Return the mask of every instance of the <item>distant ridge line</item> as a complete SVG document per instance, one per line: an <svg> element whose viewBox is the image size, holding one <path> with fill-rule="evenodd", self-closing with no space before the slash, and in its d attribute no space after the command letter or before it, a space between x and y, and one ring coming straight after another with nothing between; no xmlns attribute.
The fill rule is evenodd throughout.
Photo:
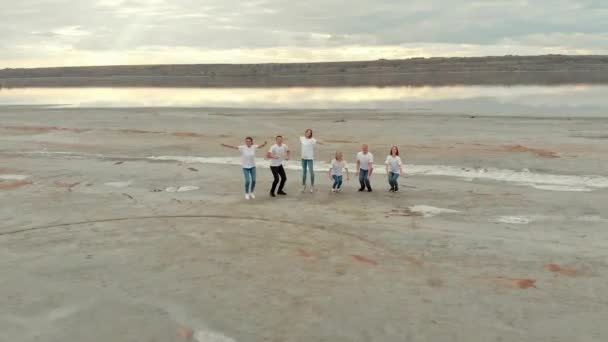
<svg viewBox="0 0 608 342"><path fill-rule="evenodd" d="M242 86L246 87L267 86L311 86L376 85L461 84L552 84L575 83L608 83L608 56L598 55L577 56L559 55L544 55L540 56L466 57L442 57L387 60L340 62L238 64L166 64L66 67L0 69L0 86L7 88L13 87L108 86L127 87L132 86L205 87Z"/></svg>

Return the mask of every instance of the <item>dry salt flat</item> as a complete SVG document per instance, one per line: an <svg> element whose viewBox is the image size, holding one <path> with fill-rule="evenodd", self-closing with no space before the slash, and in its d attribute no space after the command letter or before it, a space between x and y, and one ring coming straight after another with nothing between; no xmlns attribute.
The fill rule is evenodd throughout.
<svg viewBox="0 0 608 342"><path fill-rule="evenodd" d="M484 116L478 112L458 114L354 110L284 110L200 108L73 108L15 106L0 108L0 308L0 341L539 341L605 341L608 336L608 264L608 144L600 137L608 131L608 117ZM237 144L249 134L259 143L281 133L299 157L298 135L310 126L323 143L317 150L317 192L300 194L300 173L298 160L288 163L287 197L271 199L267 194L272 177L263 159L259 159L257 199L246 201L242 193L242 174L234 151L221 148L220 143ZM391 194L381 164L372 180L375 192L358 194L355 176L338 195L329 191L328 163L336 149L343 151L350 166L361 143L368 143L380 165L391 145L399 145L406 165L400 193Z"/></svg>

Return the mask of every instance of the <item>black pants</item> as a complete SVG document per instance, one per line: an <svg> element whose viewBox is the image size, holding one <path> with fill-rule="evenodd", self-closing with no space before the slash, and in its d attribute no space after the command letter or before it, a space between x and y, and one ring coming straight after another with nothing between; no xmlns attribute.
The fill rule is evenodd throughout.
<svg viewBox="0 0 608 342"><path fill-rule="evenodd" d="M360 190L364 190L367 186L367 189L371 191L371 186L369 178L369 170L365 170L361 169L359 171L359 178L360 186L361 184Z"/></svg>
<svg viewBox="0 0 608 342"><path fill-rule="evenodd" d="M275 193L275 190L280 179L280 184L278 190L278 192L282 192L287 179L286 178L286 174L282 165L278 166L271 166L271 170L274 178L274 180L272 184L271 193Z"/></svg>

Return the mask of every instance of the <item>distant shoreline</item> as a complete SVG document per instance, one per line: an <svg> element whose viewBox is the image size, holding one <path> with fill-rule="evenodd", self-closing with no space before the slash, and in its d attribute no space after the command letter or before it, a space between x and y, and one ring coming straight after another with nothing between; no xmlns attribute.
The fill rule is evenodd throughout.
<svg viewBox="0 0 608 342"><path fill-rule="evenodd" d="M589 84L608 84L608 56L572 56L548 55L544 56L521 56L454 58L419 58L400 60L383 60L360 62L246 64L137 65L129 66L109 66L8 69L0 70L0 88L40 87L299 87L382 86L467 85L551 85L584 83Z"/></svg>

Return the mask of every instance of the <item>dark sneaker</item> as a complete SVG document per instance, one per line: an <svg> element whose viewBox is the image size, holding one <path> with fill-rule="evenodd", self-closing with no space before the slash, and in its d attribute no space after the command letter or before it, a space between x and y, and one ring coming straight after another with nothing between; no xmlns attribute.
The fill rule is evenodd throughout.
<svg viewBox="0 0 608 342"><path fill-rule="evenodd" d="M371 192L372 192L372 189L370 188L366 191Z"/></svg>
<svg viewBox="0 0 608 342"><path fill-rule="evenodd" d="M283 195L283 196L288 194L282 191L278 191L277 194L279 195Z"/></svg>
<svg viewBox="0 0 608 342"><path fill-rule="evenodd" d="M270 192L270 196L272 197L276 197L276 195L272 192Z"/></svg>
<svg viewBox="0 0 608 342"><path fill-rule="evenodd" d="M361 188L357 191L362 192L366 189L365 188Z"/></svg>

